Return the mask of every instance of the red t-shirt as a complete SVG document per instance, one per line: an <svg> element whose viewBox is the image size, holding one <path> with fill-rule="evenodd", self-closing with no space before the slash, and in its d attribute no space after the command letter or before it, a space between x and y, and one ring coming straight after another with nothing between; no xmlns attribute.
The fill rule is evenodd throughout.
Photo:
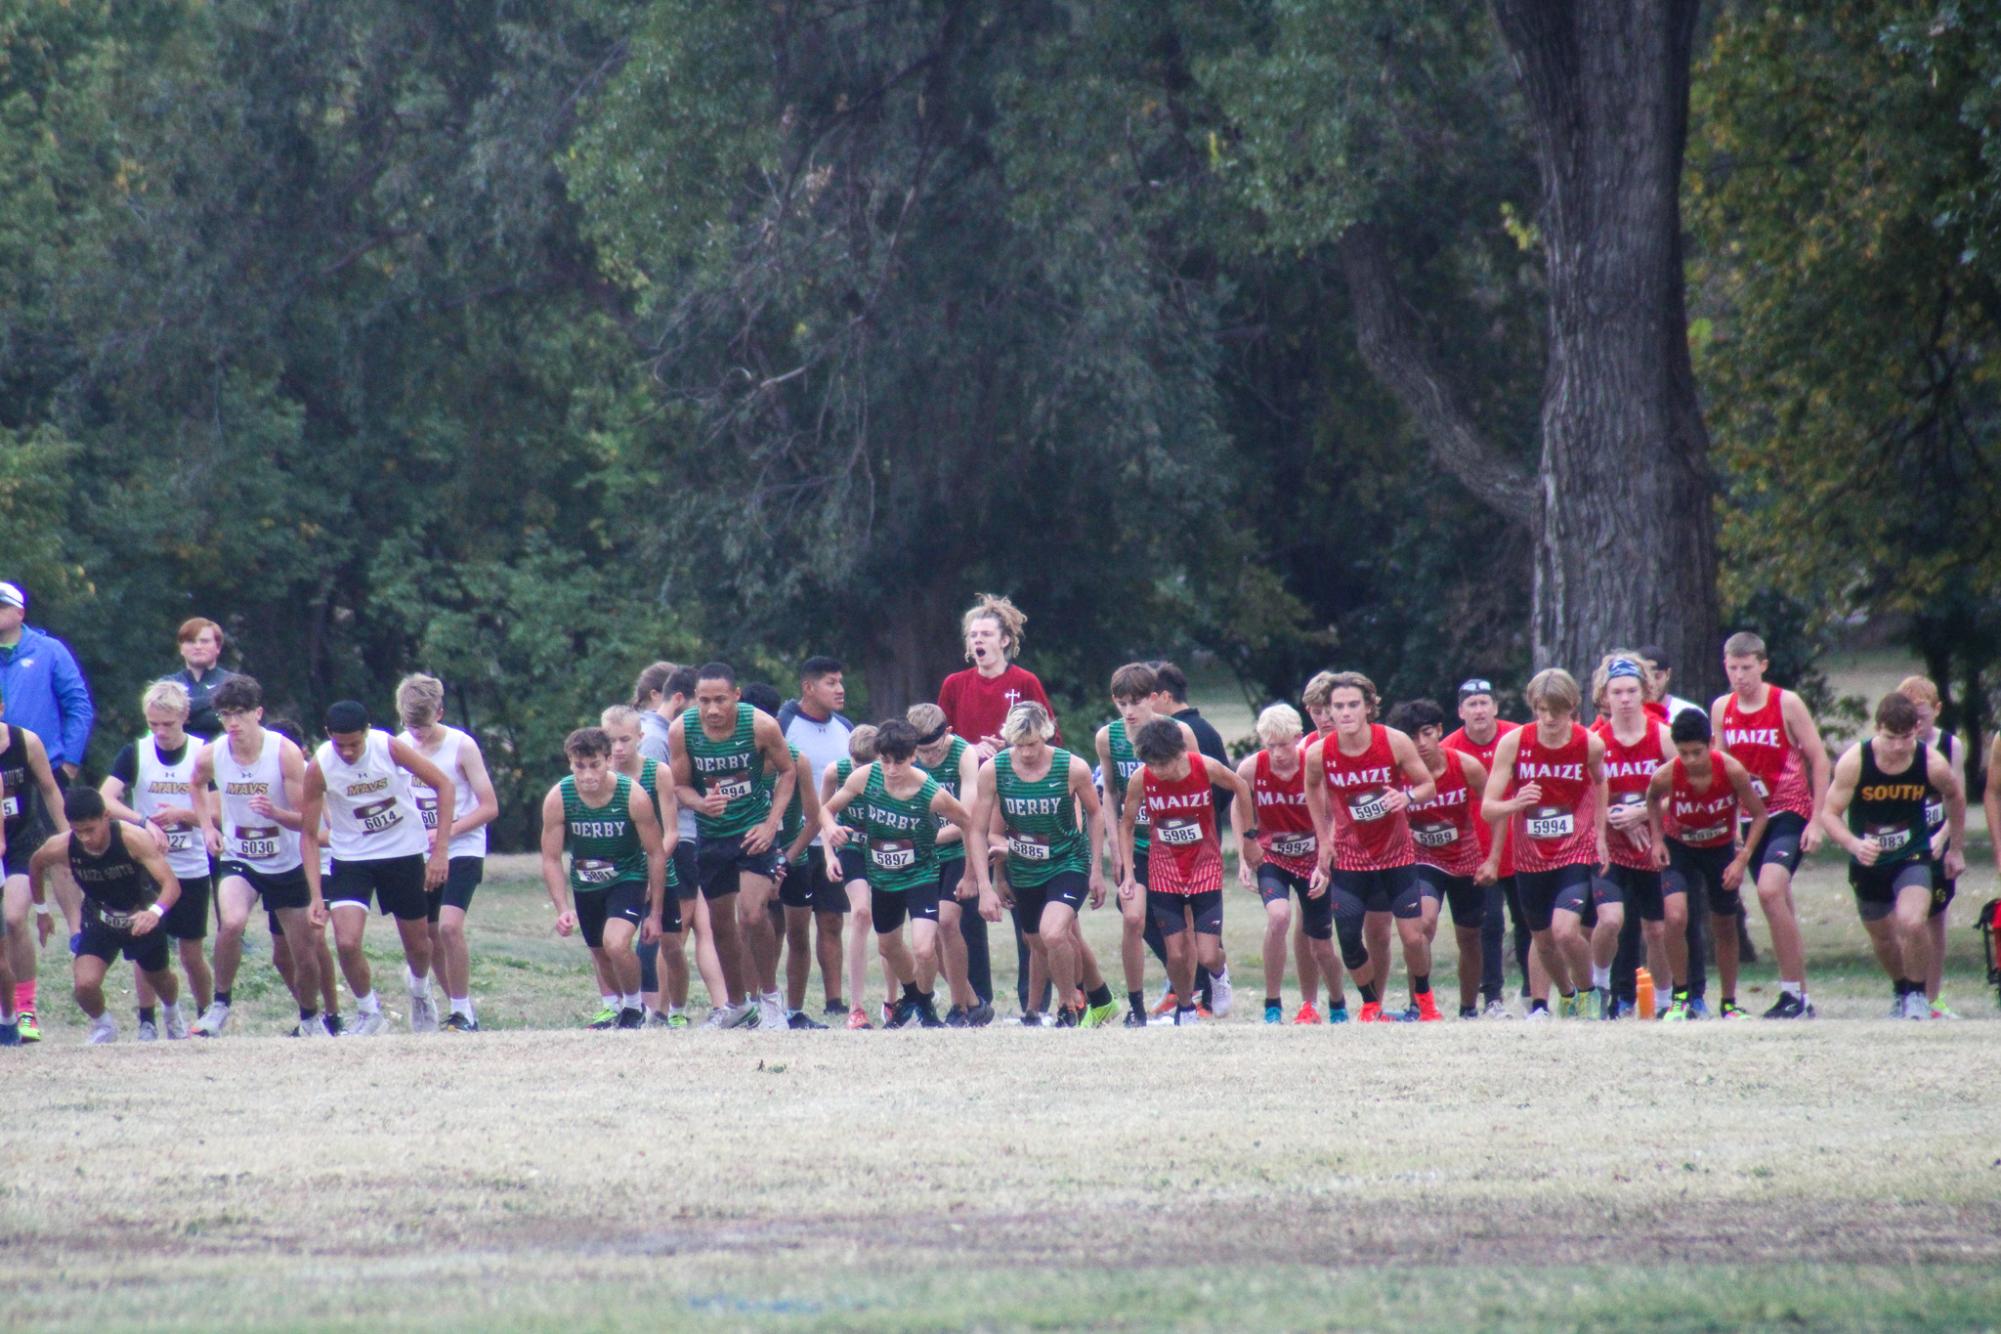
<svg viewBox="0 0 2001 1334"><path fill-rule="evenodd" d="M1446 736L1441 743L1444 749L1472 755L1491 776L1494 757L1501 737L1518 728L1519 724L1503 719L1496 719L1494 736L1485 744L1471 742L1463 726ZM1471 803L1475 830L1483 860L1491 850L1493 831L1485 819L1483 793L1474 793ZM1504 845L1498 875L1505 878L1514 874L1513 860L1504 827Z"/></svg>
<svg viewBox="0 0 2001 1334"><path fill-rule="evenodd" d="M970 668L951 674L942 683L937 702L945 713L950 731L976 744L987 735L999 735L1008 711L1016 704L1029 701L1040 703L1055 719L1055 713L1039 680L1031 673L1015 664L1009 664L997 677L987 678ZM1061 741L1060 730L1053 741Z"/></svg>

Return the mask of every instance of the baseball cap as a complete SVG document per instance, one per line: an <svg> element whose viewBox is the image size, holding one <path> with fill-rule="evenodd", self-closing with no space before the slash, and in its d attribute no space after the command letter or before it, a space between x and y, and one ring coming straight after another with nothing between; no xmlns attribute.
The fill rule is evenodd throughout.
<svg viewBox="0 0 2001 1334"><path fill-rule="evenodd" d="M0 606L13 606L25 609L26 603L25 595L17 585L9 582L0 582Z"/></svg>
<svg viewBox="0 0 2001 1334"><path fill-rule="evenodd" d="M1494 695L1494 687L1489 679L1474 677L1463 681L1458 688L1458 698L1462 702L1468 698L1479 695Z"/></svg>

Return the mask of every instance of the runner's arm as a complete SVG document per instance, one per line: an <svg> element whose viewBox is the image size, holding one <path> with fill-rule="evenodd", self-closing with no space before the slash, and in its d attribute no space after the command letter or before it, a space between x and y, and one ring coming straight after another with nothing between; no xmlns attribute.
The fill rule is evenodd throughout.
<svg viewBox="0 0 2001 1334"><path fill-rule="evenodd" d="M153 842L149 831L147 839L137 843L128 840L127 847L134 860L152 877L159 890L154 904L147 912L154 917L155 926L176 903L181 895L181 887L164 854Z"/></svg>
<svg viewBox="0 0 2001 1334"><path fill-rule="evenodd" d="M1813 809L1820 810L1830 784L1830 765L1823 741L1810 711L1796 693L1788 691L1782 697L1782 714L1785 725L1808 765ZM1801 838L1802 854L1810 854L1818 845L1820 834L1810 820Z"/></svg>
<svg viewBox="0 0 2001 1334"><path fill-rule="evenodd" d="M559 934L568 935L574 924L569 902L563 859L566 827L560 784L551 787L542 804L542 827L540 845L540 867L544 886L558 914L556 928Z"/></svg>
<svg viewBox="0 0 2001 1334"><path fill-rule="evenodd" d="M656 937L663 922L667 863L660 825L653 798L637 783L631 783L628 797L628 816L645 852L647 863L647 925L653 928Z"/></svg>
<svg viewBox="0 0 2001 1334"><path fill-rule="evenodd" d="M44 746L40 738L32 732L25 732L27 762L30 773L40 793L45 810L58 833L67 833L69 828L64 807L62 791L57 784Z"/></svg>
<svg viewBox="0 0 2001 1334"><path fill-rule="evenodd" d="M1863 852L1865 843L1873 846L1873 840L1858 838L1846 826L1844 817L1852 800L1860 776L1862 743L1858 742L1842 755L1834 766L1832 780L1819 807L1819 822L1829 838L1865 865L1874 859Z"/></svg>
<svg viewBox="0 0 2001 1334"><path fill-rule="evenodd" d="M473 808L452 822L450 833L454 836L470 833L496 820L499 814L498 800L483 753L476 740L467 733L459 746L458 759L476 803Z"/></svg>
<svg viewBox="0 0 2001 1334"><path fill-rule="evenodd" d="M324 808L325 783L323 774L316 762L307 766L301 786L299 805L295 818L300 819L300 851L309 891L309 905L321 902L324 896L319 855L321 822Z"/></svg>

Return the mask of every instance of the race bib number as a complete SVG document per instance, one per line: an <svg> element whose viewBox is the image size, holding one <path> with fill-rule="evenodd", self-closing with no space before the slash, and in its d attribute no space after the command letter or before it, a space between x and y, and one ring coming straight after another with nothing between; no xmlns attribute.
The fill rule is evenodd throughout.
<svg viewBox="0 0 2001 1334"><path fill-rule="evenodd" d="M5 818L11 819L17 817L21 810L19 799L15 796L10 794L0 800L0 813L4 813Z"/></svg>
<svg viewBox="0 0 2001 1334"><path fill-rule="evenodd" d="M1379 794L1352 800L1348 808L1352 819L1359 823L1373 822L1385 818L1392 813L1388 803L1387 794Z"/></svg>
<svg viewBox="0 0 2001 1334"><path fill-rule="evenodd" d="M178 827L168 830L168 849L169 853L188 851L197 846L197 840L192 831Z"/></svg>
<svg viewBox="0 0 2001 1334"><path fill-rule="evenodd" d="M438 822L438 799L435 792L412 792L424 829L436 830Z"/></svg>
<svg viewBox="0 0 2001 1334"><path fill-rule="evenodd" d="M1156 829L1154 837L1164 844L1171 846L1185 846L1199 843L1202 839L1202 829L1197 823L1176 821L1163 824Z"/></svg>
<svg viewBox="0 0 2001 1334"><path fill-rule="evenodd" d="M1412 835L1417 843L1428 848L1441 848L1449 846L1458 840L1458 831L1449 824L1432 823L1412 826Z"/></svg>
<svg viewBox="0 0 2001 1334"><path fill-rule="evenodd" d="M401 813L395 809L396 801L391 798L356 808L353 814L363 833L376 833L392 828L401 822Z"/></svg>
<svg viewBox="0 0 2001 1334"><path fill-rule="evenodd" d="M280 842L280 830L275 827L240 827L236 832L236 853L242 860L252 861L272 858L278 854Z"/></svg>
<svg viewBox="0 0 2001 1334"><path fill-rule="evenodd" d="M1540 840L1552 840L1570 837L1575 831L1575 821L1573 812L1567 811L1549 815L1529 817L1525 823L1528 836Z"/></svg>
<svg viewBox="0 0 2001 1334"><path fill-rule="evenodd" d="M1924 816L1928 830L1935 830L1945 822L1945 809L1941 800L1932 799L1926 801L1924 805Z"/></svg>
<svg viewBox="0 0 2001 1334"><path fill-rule="evenodd" d="M133 920L133 914L100 909L98 913L98 919L105 927L115 930L129 930Z"/></svg>
<svg viewBox="0 0 2001 1334"><path fill-rule="evenodd" d="M1770 790L1762 778L1752 775L1750 779L1753 788L1762 800L1768 800L1770 796Z"/></svg>
<svg viewBox="0 0 2001 1334"><path fill-rule="evenodd" d="M1151 826L1150 813L1148 809L1145 805L1141 805L1135 821L1136 825L1141 826Z"/></svg>
<svg viewBox="0 0 2001 1334"><path fill-rule="evenodd" d="M1022 860L1040 862L1049 860L1052 854L1050 845L1047 840L1031 835L1010 835L1008 843L1009 853Z"/></svg>
<svg viewBox="0 0 2001 1334"><path fill-rule="evenodd" d="M612 883L617 873L617 867L613 862L601 859L587 858L574 860L573 871L578 883L585 885L604 885Z"/></svg>
<svg viewBox="0 0 2001 1334"><path fill-rule="evenodd" d="M1911 831L1908 827L1896 826L1871 831L1869 836L1875 841L1882 853L1889 853L1901 850L1911 843Z"/></svg>
<svg viewBox="0 0 2001 1334"><path fill-rule="evenodd" d="M917 864L917 854L913 843L900 840L882 840L872 844L870 848L871 861L880 869L890 871L910 869Z"/></svg>
<svg viewBox="0 0 2001 1334"><path fill-rule="evenodd" d="M1313 836L1300 834L1289 834L1276 837L1271 841L1270 850L1273 855L1297 859L1312 857L1317 850L1317 841Z"/></svg>
<svg viewBox="0 0 2001 1334"><path fill-rule="evenodd" d="M713 790L727 800L732 801L749 797L752 791L752 782L747 774L739 772L719 778L715 783Z"/></svg>
<svg viewBox="0 0 2001 1334"><path fill-rule="evenodd" d="M1683 841L1690 844L1707 844L1720 843L1730 836L1730 828L1726 823L1711 826L1686 830L1681 837Z"/></svg>

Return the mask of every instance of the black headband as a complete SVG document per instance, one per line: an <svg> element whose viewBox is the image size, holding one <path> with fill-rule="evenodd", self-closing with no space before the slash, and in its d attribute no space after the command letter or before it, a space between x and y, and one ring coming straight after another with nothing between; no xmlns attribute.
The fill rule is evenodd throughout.
<svg viewBox="0 0 2001 1334"><path fill-rule="evenodd" d="M950 728L949 720L938 725L933 731L918 737L917 742L918 746L931 746L949 734Z"/></svg>

